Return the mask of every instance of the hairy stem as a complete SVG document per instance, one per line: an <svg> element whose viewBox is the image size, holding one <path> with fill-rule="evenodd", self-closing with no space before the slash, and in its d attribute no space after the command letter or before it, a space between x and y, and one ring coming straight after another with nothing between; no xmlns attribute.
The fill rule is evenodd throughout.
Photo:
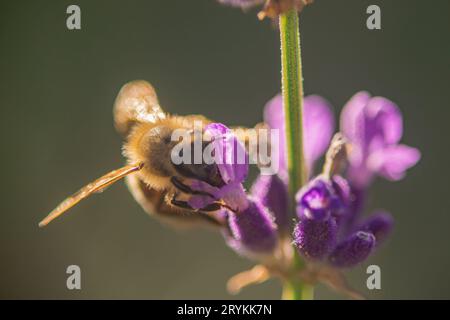
<svg viewBox="0 0 450 320"><path fill-rule="evenodd" d="M285 122L287 153L287 160L289 179L289 186L290 202L291 208L294 208L295 196L296 192L306 183L307 175L304 159L303 138L303 83L300 44L300 36L298 16L297 10L293 9L280 15L279 26L280 30L281 50L282 72L282 91ZM313 299L313 294L314 290L313 286L303 283L297 279L290 279L284 283L283 294L282 299ZM301 268L302 262L300 258L296 252L293 265L294 269Z"/></svg>
<svg viewBox="0 0 450 320"><path fill-rule="evenodd" d="M304 163L303 146L303 136L302 132L303 124L303 84L300 48L300 37L298 15L294 8L286 13L280 15L281 60L282 60L282 91L284 111L285 115L288 171L289 175L289 188L292 200L297 191L306 181L306 168Z"/></svg>

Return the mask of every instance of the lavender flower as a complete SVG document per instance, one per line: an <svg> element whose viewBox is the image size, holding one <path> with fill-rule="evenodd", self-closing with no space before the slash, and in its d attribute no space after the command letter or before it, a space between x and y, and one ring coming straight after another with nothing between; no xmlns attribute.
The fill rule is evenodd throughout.
<svg viewBox="0 0 450 320"><path fill-rule="evenodd" d="M227 127L219 123L213 123L206 126L205 131L205 135L211 139L212 149L219 151L214 154L215 158L215 164L218 168L223 184L221 187L213 186L203 181L195 180L191 182L190 187L196 191L202 192L202 194L193 195L188 202L194 209L201 209L216 201L221 200L234 211L241 211L246 209L248 205L247 195L242 184L246 178L248 173L248 156L243 145L232 133ZM240 155L244 158L239 159Z"/></svg>
<svg viewBox="0 0 450 320"><path fill-rule="evenodd" d="M350 236L338 245L332 253L329 258L330 263L335 266L340 267L351 267L364 261L370 254L375 245L375 239L374 235L368 232L358 231Z"/></svg>
<svg viewBox="0 0 450 320"><path fill-rule="evenodd" d="M331 218L324 220L316 220L305 218L300 219L299 223L295 227L293 236L294 238L293 242L301 254L307 258L315 260L324 258L329 254L336 244L337 238L337 224L335 218Z"/></svg>
<svg viewBox="0 0 450 320"><path fill-rule="evenodd" d="M348 225L344 224L352 213L349 204L351 198L349 187L345 179L339 176L334 176L330 179L323 176L318 176L298 192L296 197L297 203L297 213L299 221L295 228L293 236L294 242L298 250L305 258L315 260L327 260L335 267L348 267L364 261L372 251L376 240L374 233L378 234L381 238L386 236L389 230L389 223L387 217L378 215L362 224L356 233L348 234Z"/></svg>
<svg viewBox="0 0 450 320"><path fill-rule="evenodd" d="M224 4L229 5L235 7L240 7L244 9L258 5L263 4L265 0L218 0L218 2Z"/></svg>
<svg viewBox="0 0 450 320"><path fill-rule="evenodd" d="M356 206L356 202L358 199L352 188L346 179L339 175L334 175L331 179L331 188L339 200L334 211L335 217L340 221L344 219L348 219L352 213L353 208Z"/></svg>
<svg viewBox="0 0 450 320"><path fill-rule="evenodd" d="M235 7L239 7L245 9L258 5L265 3L264 8L258 15L259 18L262 19L266 16L273 19L282 13L286 12L294 7L298 11L302 11L303 7L313 2L313 0L217 0L221 3Z"/></svg>
<svg viewBox="0 0 450 320"><path fill-rule="evenodd" d="M377 245L384 241L388 236L392 230L394 222L392 216L388 213L384 211L378 211L365 220L360 225L357 229L363 231L369 232L375 236L376 241Z"/></svg>
<svg viewBox="0 0 450 320"><path fill-rule="evenodd" d="M224 216L228 223L228 228L223 232L228 244L239 253L251 256L256 254L269 253L277 246L277 228L267 208L256 199L248 198L242 184L248 173L248 156L243 146L227 127L219 123L213 123L206 126L204 131L206 139L210 139L214 157L214 163L217 167L223 184L219 187L211 185L203 181L193 179L189 186L199 193L192 195L188 202L193 208L201 209L212 203L220 200L225 204L219 215ZM279 207L276 211L286 213L286 208Z"/></svg>
<svg viewBox="0 0 450 320"><path fill-rule="evenodd" d="M314 162L324 153L330 142L334 129L334 118L329 103L320 96L312 95L304 98L304 122L304 153L306 165L309 171L312 172L314 166ZM286 143L285 130L284 113L281 95L277 95L266 104L264 111L264 121L268 124L270 128L279 129L280 136L279 147L279 156L280 176L285 179L287 174Z"/></svg>
<svg viewBox="0 0 450 320"><path fill-rule="evenodd" d="M363 220L360 216L364 207L364 201L368 186L376 173L394 181L404 176L404 171L418 161L420 154L416 149L398 144L402 133L402 119L397 107L385 98L372 98L364 92L354 96L345 107L341 116L341 127L351 146L348 156L349 165L346 178L326 171L312 179L296 193L296 222L292 235L292 243L307 261L321 262L333 268L348 268L365 261L380 243L386 239L392 229L393 220L389 214L380 211ZM218 170L223 183L219 188L198 180L191 183L192 189L204 192L193 196L189 201L192 206L200 209L215 201L222 201L230 209L222 209L220 214L228 224L223 233L228 245L240 254L265 261L266 257L271 257L271 263L277 259L275 252L281 242L290 232L292 217L289 212L287 188L286 149L284 119L281 96L275 96L265 107L264 118L269 127L279 129L280 170L279 175L259 176L251 188L251 196L247 195L242 184L246 179L248 171L248 158L240 164L235 155L242 151L247 156L242 145L226 126L216 123L208 125L204 132L212 137L212 144L222 151L215 155ZM306 166L312 176L315 161L324 153L330 142L334 127L329 104L319 96L305 97L304 110L304 142ZM231 163L224 159L232 159Z"/></svg>
<svg viewBox="0 0 450 320"><path fill-rule="evenodd" d="M228 209L223 209L220 214L227 219L229 228L224 233L229 245L239 253L247 255L266 253L273 251L277 243L277 227L267 208L256 199L248 197L242 185L248 174L248 158L243 146L227 127L219 123L212 123L205 127L205 135L211 138L212 149L215 150L214 159L219 171L223 183L221 187L213 186L203 181L195 180L191 182L190 188L203 193L191 196L189 203L192 207L201 209L218 200L222 200ZM281 191L280 196L282 196L283 182L272 180L272 191L277 188ZM281 206L272 208L277 212L285 214L287 210ZM277 202L265 201L266 205L272 204L277 206ZM239 159L239 155L244 155L244 159ZM264 198L261 192L259 188L261 198ZM287 204L287 198L282 203Z"/></svg>
<svg viewBox="0 0 450 320"><path fill-rule="evenodd" d="M402 136L403 130L402 116L397 106L391 101L382 97L372 97L366 92L359 92L353 96L345 106L341 115L341 130L350 142L352 147L349 157L349 165L348 178L352 184L359 188L364 188L369 184L375 174L382 176L390 180L399 180L405 175L405 171L416 164L420 158L420 153L417 149L404 145L398 144Z"/></svg>
<svg viewBox="0 0 450 320"><path fill-rule="evenodd" d="M341 212L344 205L344 199L342 199L337 191L338 191L333 185L332 181L327 181L329 180L320 176L313 180L299 191L296 196L297 206L297 214L300 219L304 218L316 220L327 220L332 214L336 215Z"/></svg>
<svg viewBox="0 0 450 320"><path fill-rule="evenodd" d="M321 262L309 264L303 271L320 280L321 268L326 263L325 269L332 271L325 275L325 281L344 292L357 296L346 285L337 268L351 267L365 260L392 230L393 220L388 213L379 211L365 219L361 219L368 187L375 176L379 175L389 180L400 180L407 170L420 160L420 152L416 149L399 143L403 132L402 116L397 106L386 98L372 97L366 92L360 92L351 98L342 111L340 127L344 137L338 151L330 147L322 174L312 179L296 193L296 204L297 222L293 231L293 244L307 261ZM289 210L286 186L288 182L286 149L285 120L282 96L278 95L267 103L264 113L264 121L271 129L279 129L280 137L278 142L280 171L277 176L259 176L253 186L251 192L254 198L248 199L248 206L239 213L227 212L229 227L226 237L229 244L239 252L271 252L276 246L275 228L270 213L282 234L289 229ZM327 102L319 96L308 96L303 101L303 150L295 150L302 153L308 177L314 177L314 162L322 156L329 144L334 130L334 119ZM283 15L280 31L282 39L298 37L298 31L287 28L289 21L297 29L296 16L291 9L299 11L313 0L220 0L218 2L245 9L265 2L264 8L258 15L261 19L265 17L276 18L290 11L291 16ZM301 87L301 83L282 81L288 95L299 99L304 92L291 89ZM230 179L230 185L242 183L240 179ZM284 51L292 54L299 45L294 43L291 50ZM335 174L346 167L345 177ZM234 202L236 197L232 195L228 201ZM296 54L296 61L300 62L300 55ZM288 56L281 51L283 59ZM296 107L288 105L291 111ZM294 162L293 167L301 166ZM296 126L294 132L299 132ZM343 166L345 159L347 166ZM342 147L347 142L347 147Z"/></svg>
<svg viewBox="0 0 450 320"><path fill-rule="evenodd" d="M249 205L244 211L237 213L227 211L229 228L229 232L224 233L229 245L239 253L247 255L251 255L272 252L275 248L277 244L277 228L273 220L273 218L268 211L260 202L255 199L249 198Z"/></svg>
<svg viewBox="0 0 450 320"><path fill-rule="evenodd" d="M285 232L289 230L292 217L290 215L288 211L288 198L287 187L283 181L276 175L266 176L268 175L260 175L256 180L251 189L251 193L255 199L259 200L263 206L267 207L273 215L276 223L280 232Z"/></svg>

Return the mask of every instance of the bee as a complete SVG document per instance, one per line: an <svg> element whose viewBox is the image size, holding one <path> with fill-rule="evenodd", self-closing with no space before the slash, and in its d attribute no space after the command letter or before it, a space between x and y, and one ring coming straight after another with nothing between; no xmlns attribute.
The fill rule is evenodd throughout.
<svg viewBox="0 0 450 320"><path fill-rule="evenodd" d="M202 192L190 189L188 182L193 179L202 181L216 187L221 187L224 183L221 178L217 165L213 164L174 164L171 160L171 151L179 141L173 141L172 136L173 131L177 129L186 129L193 138L190 143L194 143L198 136L192 130L192 123L197 120L205 126L213 122L201 115L176 116L166 113L160 106L155 90L147 81L137 80L126 84L121 88L115 101L113 111L115 129L124 137L123 153L127 160L127 164L123 167L112 171L85 186L62 202L45 218L39 224L40 228L45 226L53 220L84 199L95 193L101 192L110 185L124 178L129 189L134 198L148 214L155 216L163 221L176 226L187 226L201 224L211 226L220 227L224 225L223 217L217 213L225 204L217 201L199 210L194 210L188 203L189 197ZM201 141L204 147L208 141Z"/></svg>

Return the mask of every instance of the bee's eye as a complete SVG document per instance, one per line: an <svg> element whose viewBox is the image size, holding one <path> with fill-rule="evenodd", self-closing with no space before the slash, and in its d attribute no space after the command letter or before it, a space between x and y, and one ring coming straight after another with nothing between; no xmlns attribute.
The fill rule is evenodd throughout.
<svg viewBox="0 0 450 320"><path fill-rule="evenodd" d="M168 135L164 135L162 138L162 141L167 145L168 145L172 142L171 137L171 135L167 134Z"/></svg>
<svg viewBox="0 0 450 320"><path fill-rule="evenodd" d="M225 184L221 177L218 167L215 163L211 164L202 163L198 164L194 164L194 155L195 149L193 145L190 147L191 153L191 164L182 163L178 165L174 165L177 172L186 177L195 179L203 181L211 185L216 187L220 187ZM211 142L203 142L202 151L207 145ZM184 149L180 151L183 153ZM183 156L183 154L180 155Z"/></svg>
<svg viewBox="0 0 450 320"><path fill-rule="evenodd" d="M144 139L142 139L142 146L143 148L151 150L152 153L163 153L158 149L166 149L173 143L171 133L172 135L172 130L164 126L157 126L148 131Z"/></svg>
<svg viewBox="0 0 450 320"><path fill-rule="evenodd" d="M183 164L183 163L179 165L175 165L175 169L182 175L188 178L196 179L207 183L211 185L216 187L220 187L225 184L221 177L220 173L216 164Z"/></svg>

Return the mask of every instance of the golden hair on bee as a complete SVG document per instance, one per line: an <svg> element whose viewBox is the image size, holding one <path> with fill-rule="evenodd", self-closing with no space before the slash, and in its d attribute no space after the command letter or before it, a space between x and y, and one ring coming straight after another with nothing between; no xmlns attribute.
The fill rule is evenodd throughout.
<svg viewBox="0 0 450 320"><path fill-rule="evenodd" d="M222 225L223 221L214 213L220 208L221 203L214 203L201 210L193 210L188 203L189 197L195 193L185 182L195 178L215 186L222 183L217 167L213 165L205 165L187 164L175 165L171 160L171 150L179 141L172 141L172 132L177 129L192 130L192 125L195 120L201 121L205 125L212 122L201 115L173 116L165 113L160 106L155 90L148 82L141 80L126 83L121 89L115 101L113 110L115 128L124 138L123 154L127 159L128 165L110 172L84 187L57 206L38 226L44 226L90 195L102 191L108 186L125 177L130 191L136 200L149 214L157 216L164 220L188 222L186 224L205 222L209 225Z"/></svg>
<svg viewBox="0 0 450 320"><path fill-rule="evenodd" d="M171 160L171 155L172 149L180 142L172 139L173 131L181 128L187 132L192 130L192 122L184 117L174 116L169 116L155 123L139 123L132 129L123 148L123 153L130 163L143 163L143 168L140 173L141 179L147 183L149 187L158 190L163 190L171 188L170 178L178 175L177 166L174 166Z"/></svg>

